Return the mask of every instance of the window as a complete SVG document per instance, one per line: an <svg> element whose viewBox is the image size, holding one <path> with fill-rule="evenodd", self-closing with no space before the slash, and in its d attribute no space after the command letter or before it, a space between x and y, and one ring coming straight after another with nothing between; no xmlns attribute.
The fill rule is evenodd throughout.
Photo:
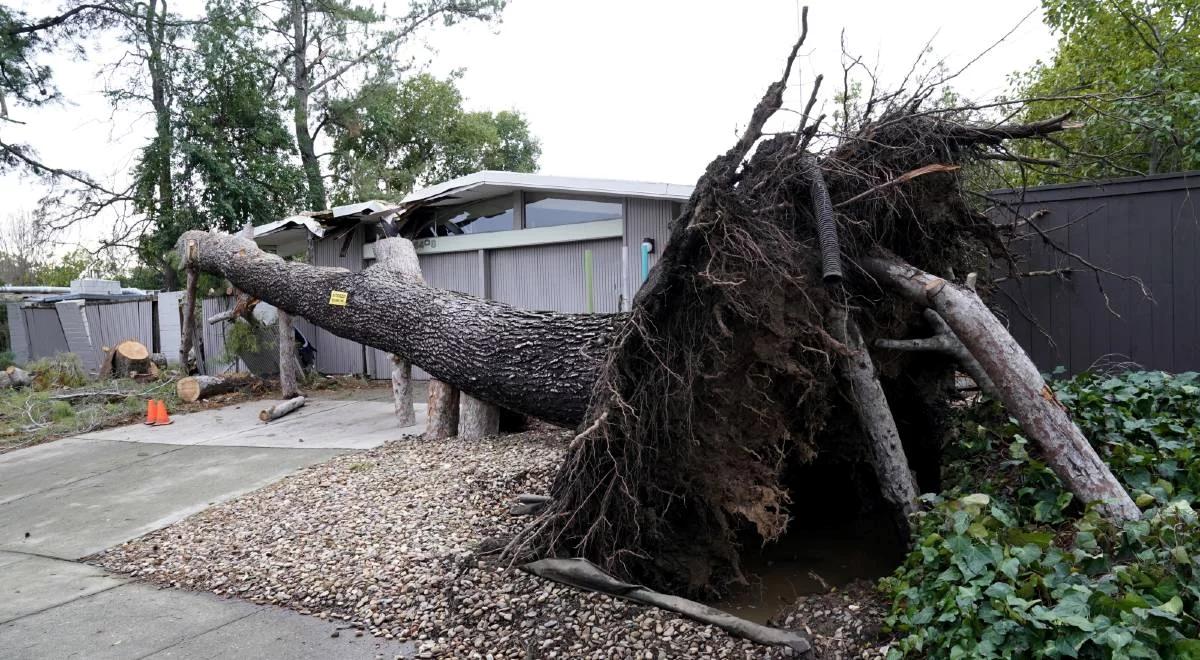
<svg viewBox="0 0 1200 660"><path fill-rule="evenodd" d="M462 206L434 209L433 223L419 233L420 237L452 236L462 234L476 234L512 230L514 226L514 211L513 196L508 195L491 199L483 200Z"/></svg>
<svg viewBox="0 0 1200 660"><path fill-rule="evenodd" d="M622 205L620 201L607 201L560 197L538 194L527 194L526 198L525 213L525 227L530 228L547 227L618 219L622 218Z"/></svg>

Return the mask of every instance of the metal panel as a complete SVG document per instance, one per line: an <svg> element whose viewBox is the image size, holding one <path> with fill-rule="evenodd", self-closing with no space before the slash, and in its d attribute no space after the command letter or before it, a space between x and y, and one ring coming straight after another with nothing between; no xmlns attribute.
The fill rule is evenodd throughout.
<svg viewBox="0 0 1200 660"><path fill-rule="evenodd" d="M24 310L19 303L8 303L6 307L8 328L10 336L10 346L17 364L24 364L30 360L31 354L31 349Z"/></svg>
<svg viewBox="0 0 1200 660"><path fill-rule="evenodd" d="M69 350L79 356L85 371L89 374L94 376L99 374L102 355L101 347L95 344L90 334L85 314L83 301L63 301L55 304L55 308L61 324Z"/></svg>
<svg viewBox="0 0 1200 660"><path fill-rule="evenodd" d="M204 371L208 374L217 374L228 371L237 371L242 369L241 361L227 362L222 360L225 349L225 333L226 323L208 324L205 320L213 315L230 309L235 303L235 298L227 296L202 299L201 308L201 317L199 321L203 343Z"/></svg>
<svg viewBox="0 0 1200 660"><path fill-rule="evenodd" d="M666 200L658 200L627 198L625 202L625 222L624 243L626 248L625 265L628 284L625 296L630 300L644 281L642 270L641 243L648 238L654 241L654 251L649 256L649 266L656 264L666 247L669 234L670 223L674 218L674 203ZM628 300L623 307L628 310Z"/></svg>
<svg viewBox="0 0 1200 660"><path fill-rule="evenodd" d="M457 252L449 253L420 255L419 259L424 279L431 286L479 296L483 296L484 292L480 286L481 280L480 260L477 252Z"/></svg>
<svg viewBox="0 0 1200 660"><path fill-rule="evenodd" d="M573 312L587 312L588 295L586 290L585 253L591 251L593 312L617 312L621 294L621 239L604 240L504 249L489 252L488 261L490 285L493 299L528 309Z"/></svg>
<svg viewBox="0 0 1200 660"><path fill-rule="evenodd" d="M178 364L182 330L180 302L185 292L165 292L158 294L157 308L159 331L159 342L160 350L166 358L169 364Z"/></svg>
<svg viewBox="0 0 1200 660"><path fill-rule="evenodd" d="M995 298L1002 312L1009 317L1015 338L1025 347L1041 370L1064 366L1070 374L1084 371L1098 361L1135 363L1143 368L1173 371L1200 370L1200 342L1195 341L1200 327L1200 258L1200 216L1193 194L1200 186L1200 174L1182 173L1091 184L1074 184L1000 193L1024 216L1037 215L1036 224L1056 245L1116 274L1140 278L1155 298L1147 300L1138 283L1116 275L1091 273L1080 260L1064 255L1028 226L1019 232L1027 237L1013 246L1023 258L1022 270L1073 269L1067 277L1032 277L1018 284L1006 281L1001 287L1008 295ZM1000 210L1001 222L1011 222L1012 213ZM1033 321L1022 321L1023 312L1032 315Z"/></svg>
<svg viewBox="0 0 1200 660"><path fill-rule="evenodd" d="M94 305L98 310L100 323L100 335L102 345L111 347L125 340L136 340L151 349L154 345L152 322L152 305L147 301L131 301L118 303L106 303Z"/></svg>
<svg viewBox="0 0 1200 660"><path fill-rule="evenodd" d="M364 373L363 347L359 344L339 337L324 329L313 327L311 333L305 334L318 351L316 365L318 371L330 374L355 374ZM336 229L327 231L325 238L316 241L313 259L313 265L327 267L341 267L356 273L364 269L363 250L365 228L359 224L347 234ZM346 247L343 257L341 250L344 243Z"/></svg>
<svg viewBox="0 0 1200 660"><path fill-rule="evenodd" d="M47 357L70 351L57 312L54 308L45 308L27 307L24 309L30 344L31 359Z"/></svg>

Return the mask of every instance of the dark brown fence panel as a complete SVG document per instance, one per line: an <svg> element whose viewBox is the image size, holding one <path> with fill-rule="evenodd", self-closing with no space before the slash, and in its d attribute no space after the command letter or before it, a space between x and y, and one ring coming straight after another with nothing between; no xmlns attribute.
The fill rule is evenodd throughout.
<svg viewBox="0 0 1200 660"><path fill-rule="evenodd" d="M992 209L997 222L1016 223L1015 249L1022 258L1021 271L1073 270L1065 276L1043 276L1003 282L996 300L998 311L1007 316L1013 334L1041 369L1048 371L1062 365L1071 373L1083 371L1099 361L1135 363L1143 368L1176 371L1200 370L1200 203L1193 197L1200 192L1200 171L1093 183L1050 186L998 193L1009 206ZM1117 275L1138 277L1153 297L1144 297L1140 285ZM1083 260L1110 271L1096 276ZM1047 239L1075 256L1051 246ZM1030 228L1028 217L1042 232Z"/></svg>

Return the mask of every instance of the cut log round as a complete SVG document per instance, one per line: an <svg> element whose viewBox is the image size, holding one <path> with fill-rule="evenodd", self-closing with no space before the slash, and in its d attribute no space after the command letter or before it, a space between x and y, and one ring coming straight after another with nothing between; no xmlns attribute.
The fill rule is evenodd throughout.
<svg viewBox="0 0 1200 660"><path fill-rule="evenodd" d="M14 366L10 366L0 373L0 388L10 388L27 387L32 384L32 376L26 371Z"/></svg>
<svg viewBox="0 0 1200 660"><path fill-rule="evenodd" d="M199 375L182 378L178 381L176 387L177 395L182 401L190 403L219 394L231 392L252 382L254 378L244 375L233 375L220 377L216 376Z"/></svg>
<svg viewBox="0 0 1200 660"><path fill-rule="evenodd" d="M135 340L126 340L116 345L113 350L113 365L112 372L113 376L118 378L152 374L152 363L150 359L150 352L146 346Z"/></svg>
<svg viewBox="0 0 1200 660"><path fill-rule="evenodd" d="M306 399L302 396L295 397L266 409L260 411L259 416L260 420L264 422L268 422L276 420L297 410L305 405Z"/></svg>

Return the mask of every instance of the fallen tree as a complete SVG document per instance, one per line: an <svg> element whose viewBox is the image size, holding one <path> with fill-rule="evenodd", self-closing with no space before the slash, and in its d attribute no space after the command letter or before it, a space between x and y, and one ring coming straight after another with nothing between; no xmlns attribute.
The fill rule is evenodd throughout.
<svg viewBox="0 0 1200 660"><path fill-rule="evenodd" d="M484 401L579 430L543 508L506 550L511 558L581 555L620 575L634 576L654 586L698 592L743 581L738 554L745 543L775 541L786 532L797 508L792 486L823 472L844 475L846 492L875 493L860 505L886 507L897 513L901 534L919 488L907 465L937 463L955 361L929 352L902 351L880 362L868 350L882 340L909 340L945 331L927 316L935 313L967 352L956 355L995 391L1073 493L1115 520L1137 517L1139 511L1054 398L1053 393L973 290L927 273L983 274L982 287L991 264L1010 261L1002 229L965 202L958 169L979 159L1003 155L1005 140L1036 139L1064 129L1065 115L1033 124L971 123L961 113L922 109L929 90L888 97L854 127L815 146L821 120L810 117L816 90L795 130L764 136L764 124L777 112L801 40L790 54L782 79L770 86L735 146L711 163L671 229L668 246L626 315L584 315L520 310L504 304L429 287L417 278L376 266L357 273L283 261L231 236L188 231L180 241L186 265L223 275L241 289L342 336L402 356L442 382ZM905 436L899 418L921 422ZM868 477L851 469L860 463L874 467ZM329 304L335 292L346 305Z"/></svg>

